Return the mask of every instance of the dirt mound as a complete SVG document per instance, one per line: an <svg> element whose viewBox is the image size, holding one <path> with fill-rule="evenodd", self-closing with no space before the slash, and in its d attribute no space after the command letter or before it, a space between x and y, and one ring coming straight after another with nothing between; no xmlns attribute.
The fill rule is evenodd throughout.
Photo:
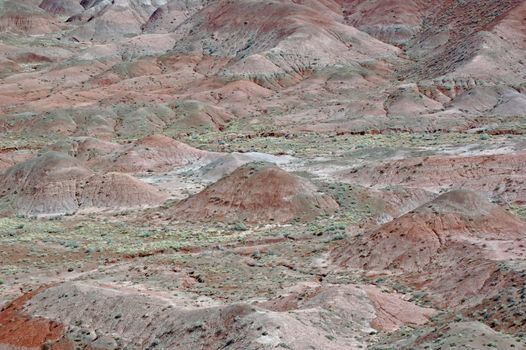
<svg viewBox="0 0 526 350"><path fill-rule="evenodd" d="M291 287L278 298L257 304L269 310L282 312L298 310L305 311L316 308L334 309L338 315L330 320L334 322L338 317L345 319L351 315L361 314L366 316L362 318L362 327L369 327L379 330L394 331L405 325L422 325L428 322L428 318L435 312L429 308L423 308L404 300L399 293L386 293L374 285L318 286L305 283ZM354 300L364 300L362 304L354 304ZM375 315L371 318L368 314L371 310ZM335 323L332 329L339 328Z"/></svg>
<svg viewBox="0 0 526 350"><path fill-rule="evenodd" d="M76 196L75 196L77 181L92 176L93 172L74 159L66 155L54 152L49 152L26 161L6 170L2 175L0 182L2 190L1 194L3 201L9 201L18 214L27 214L70 213L75 211L77 207Z"/></svg>
<svg viewBox="0 0 526 350"><path fill-rule="evenodd" d="M415 114L426 114L435 112L443 109L443 105L439 102L429 98L420 92L416 84L399 85L398 89L390 94L385 103L385 107L387 111L387 116L406 116L408 117Z"/></svg>
<svg viewBox="0 0 526 350"><path fill-rule="evenodd" d="M158 8L153 12L148 20L143 27L143 32L148 33L167 33L172 32L180 25L192 15L199 10L206 4L207 0L193 0L191 1L172 1Z"/></svg>
<svg viewBox="0 0 526 350"><path fill-rule="evenodd" d="M81 137L77 138L72 138L50 146L51 151L66 153L75 158L81 161L91 165L98 162L102 158L106 157L113 153L121 151L123 146L119 144L91 137Z"/></svg>
<svg viewBox="0 0 526 350"><path fill-rule="evenodd" d="M283 223L295 218L306 220L319 215L333 212L338 208L338 204L331 198L325 194L319 193L315 186L307 180L288 173L274 165L267 163L250 163L239 168L229 175L208 187L201 192L176 205L172 210L175 216L180 219L237 222L245 221L249 223L264 222Z"/></svg>
<svg viewBox="0 0 526 350"><path fill-rule="evenodd" d="M48 152L7 169L0 177L0 184L3 190L0 195L3 209L8 213L12 211L18 214L29 215L55 215L72 214L79 211L118 210L162 204L167 196L156 188L126 175L113 173L104 175L97 174L87 168L79 161L62 153Z"/></svg>
<svg viewBox="0 0 526 350"><path fill-rule="evenodd" d="M246 153L231 153L221 157L206 165L199 169L199 171L204 179L208 181L216 181L232 173L241 166L249 163L258 161L272 163L277 165L286 163L290 161L290 157L285 156L280 157L262 153L252 152Z"/></svg>
<svg viewBox="0 0 526 350"><path fill-rule="evenodd" d="M92 161L94 166L113 171L124 172L162 171L189 164L206 163L217 158L220 154L205 151L194 148L183 143L162 135L151 135L128 145L123 146L115 152L105 157Z"/></svg>
<svg viewBox="0 0 526 350"><path fill-rule="evenodd" d="M167 199L167 194L127 174L115 173L109 173L102 175L96 175L86 179L80 186L80 196L77 197L78 203L78 212L100 211L102 209L117 210L126 208L128 209L141 208L159 205Z"/></svg>
<svg viewBox="0 0 526 350"><path fill-rule="evenodd" d="M405 325L420 325L426 323L433 310L418 307L404 300L401 295L384 293L374 286L330 286L314 288L299 287L304 297L293 290L286 298L297 300L300 304L290 308L279 307L282 299L264 304L251 305L244 303L211 307L187 308L178 305L177 297L165 297L111 284L99 285L77 282L70 282L40 290L24 297L17 304L26 303L23 313L25 322L20 322L21 327L44 319L51 324L65 325L67 331L61 334L62 328L47 338L52 349L59 348L57 344L72 344L94 348L110 349L127 347L138 348L157 347L161 348L242 349L269 349L280 347L291 349L303 349L312 348L338 350L363 347L363 342L359 339L374 330L373 325L380 326L384 317L390 319L388 329L393 330ZM402 314L399 318L388 316L398 307L412 314L404 320ZM332 337L324 337L325 330L316 328L317 322L322 322L332 329ZM11 337L0 337L0 344L16 345ZM0 317L8 319L11 315L10 308L0 313ZM39 338L34 340L35 346L42 345L44 339Z"/></svg>
<svg viewBox="0 0 526 350"><path fill-rule="evenodd" d="M96 40L100 42L106 42L121 39L125 36L134 36L142 33L142 26L156 9L150 2L135 0L122 0L118 1L104 0L99 1L86 1L81 3L84 7L84 11L69 18L68 22L77 24L77 28L67 35L84 40Z"/></svg>
<svg viewBox="0 0 526 350"><path fill-rule="evenodd" d="M358 267L381 274L387 271L398 273L407 282L432 292L438 303L449 305L464 304L467 297L474 306L485 298L490 298L510 283L510 277L499 272L498 263L505 260L522 259L525 253L524 247L526 224L499 207L490 203L484 198L472 192L459 190L447 193L428 203L388 223L373 231L358 237L344 247L337 249L334 256L336 261L342 265Z"/></svg>
<svg viewBox="0 0 526 350"><path fill-rule="evenodd" d="M374 270L386 270L421 271L443 263L451 264L462 256L455 256L457 246L469 243L482 245L484 241L513 240L522 237L526 229L526 224L473 192L457 190L444 194L432 201L384 225L377 230L360 238L358 242L349 247L350 251L345 255L351 264Z"/></svg>
<svg viewBox="0 0 526 350"><path fill-rule="evenodd" d="M49 150L66 153L75 158L84 162L91 168L96 170L128 173L139 172L168 171L174 168L191 164L200 165L206 164L221 156L221 153L209 152L200 150L166 136L160 135L151 135L132 142L121 144L90 137L81 137L69 139L51 146Z"/></svg>
<svg viewBox="0 0 526 350"><path fill-rule="evenodd" d="M179 101L173 106L177 116L177 126L189 132L216 131L222 131L227 123L232 120L232 116L223 109L204 102L193 100L182 100L184 101Z"/></svg>
<svg viewBox="0 0 526 350"><path fill-rule="evenodd" d="M396 184L408 187L424 188L436 192L446 189L464 188L484 193L493 198L510 203L517 201L526 201L526 179L524 175L526 168L526 152L516 152L509 154L475 155L459 156L440 155L425 157L415 157L408 159L390 161L377 165L342 173L338 176L343 180L364 185L385 186Z"/></svg>

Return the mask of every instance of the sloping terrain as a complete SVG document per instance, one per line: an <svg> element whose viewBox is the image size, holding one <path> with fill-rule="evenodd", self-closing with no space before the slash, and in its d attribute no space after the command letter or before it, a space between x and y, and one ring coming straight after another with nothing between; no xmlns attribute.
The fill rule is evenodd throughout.
<svg viewBox="0 0 526 350"><path fill-rule="evenodd" d="M479 115L510 118L523 117L524 95L520 87L524 80L521 54L524 50L523 3L519 1L487 2L482 7L474 3L414 1L400 7L389 1L347 1L342 5L332 1L289 2L285 1L253 2L145 1L84 2L81 11L60 25L62 35L43 39L43 47L27 47L23 40L6 40L6 50L17 50L47 58L51 47L70 52L59 59L60 65L39 64L20 68L13 59L6 62L6 81L0 94L11 112L26 108L22 101L32 101L31 110L38 111L62 107L84 108L95 103L109 107L117 103L168 103L176 96L178 100L193 100L195 112L181 112L186 128L209 122L212 128L222 130L232 119L258 116L259 125L276 106L289 106L271 113L279 126L320 131L383 130L387 129L434 130L447 128L468 129L490 124L486 119L478 120ZM232 101L224 91L231 82L239 84L255 83L273 91L264 98L254 89L246 91L247 99ZM75 2L49 1L40 5L50 13L36 8L47 16L75 6ZM148 123L159 124L150 117L137 115ZM342 98L352 88L351 100ZM86 60L95 60L96 64L86 67ZM157 127L153 132L162 132L166 126ZM479 103L481 94L490 100ZM34 92L29 96L23 92L31 88Z"/></svg>
<svg viewBox="0 0 526 350"><path fill-rule="evenodd" d="M44 11L23 1L8 1L3 1L0 5L0 32L10 32L28 34L42 34L52 32L58 30L59 28L55 19Z"/></svg>
<svg viewBox="0 0 526 350"><path fill-rule="evenodd" d="M379 165L346 171L338 175L345 181L367 185L384 186L396 184L405 186L425 188L434 191L462 188L484 193L488 196L500 201L510 203L523 200L525 196L525 180L523 175L526 164L526 154L521 152L510 154L479 155L457 156L446 156L442 155L390 161Z"/></svg>
<svg viewBox="0 0 526 350"><path fill-rule="evenodd" d="M149 206L160 204L168 197L157 189L130 176L117 173L110 173L103 175L98 175L73 158L63 154L54 152L49 152L16 165L6 170L1 176L0 184L3 190L1 197L4 210L8 213L12 210L17 214L28 215L58 215L71 214L80 210L84 211L108 209L113 210L120 210L128 208Z"/></svg>
<svg viewBox="0 0 526 350"><path fill-rule="evenodd" d="M369 236L362 237L364 243L352 246L353 252L346 254L355 262L365 267L375 270L399 269L403 271L419 271L427 269L435 270L445 262L450 268L458 263L457 259L465 259L463 255L457 257L453 256L457 250L453 246L469 243L476 246L484 241L495 241L488 253L493 252L497 259L502 248L498 245L505 245L518 239L524 239L523 234L526 224L496 206L492 205L474 193L467 191L453 191L442 195L431 202L412 211L384 225ZM430 263L437 265L429 268Z"/></svg>
<svg viewBox="0 0 526 350"><path fill-rule="evenodd" d="M43 0L39 5L39 7L49 13L53 14L64 15L69 17L73 15L80 14L84 9L80 2L69 0Z"/></svg>
<svg viewBox="0 0 526 350"><path fill-rule="evenodd" d="M182 219L224 221L229 222L268 222L283 223L293 219L306 219L333 212L338 209L338 204L331 198L323 193L319 193L315 186L306 180L291 174L269 163L249 163L238 168L234 172L208 187L201 192L176 205L173 209L174 216Z"/></svg>
<svg viewBox="0 0 526 350"><path fill-rule="evenodd" d="M506 271L501 267L524 258L526 252L524 247L526 223L513 216L470 191L453 191L442 195L430 202L380 227L357 238L345 247L336 250L335 260L344 266L358 267L373 272L378 275L395 273L403 280L430 294L429 298L439 305L445 305L462 309L483 304L489 309L500 299L498 295L506 291L514 291L517 284L524 282L526 276L522 267L518 266ZM495 327L502 319L507 320L516 311L504 310L492 320L481 318L481 322L487 322Z"/></svg>
<svg viewBox="0 0 526 350"><path fill-rule="evenodd" d="M343 349L349 346L354 347L359 344L352 336L356 334L366 333L375 318L380 326L385 312L395 305L402 308L408 304L395 295L389 295L369 287L350 287L331 291L327 289L313 290L314 295L296 310L275 311L245 304L200 308L183 308L176 305L177 301L140 293L132 289L121 291L115 286L92 286L81 283L69 283L42 290L34 296L30 295L20 299L3 311L2 316L9 325L5 333L23 332L23 328L33 323L35 336L31 343L38 346L46 343L52 348L70 349L88 346L105 349L120 347L135 347L188 348L196 346L207 349L226 347L237 349L267 348L289 346L294 348L321 347L328 349ZM315 324L329 315L329 310L337 314L344 314L351 308L356 307L359 299L366 297L369 290L374 296L369 303L356 310L356 325L348 330L347 340L343 342L334 342L315 329ZM412 306L413 317L398 321L395 328L406 323L411 324L425 323L433 311ZM0 336L0 340L13 345L23 345L29 342L18 344ZM54 321L48 321L53 332L46 332L45 319ZM328 322L337 322L337 318L333 316ZM73 315L67 310L77 310ZM28 299L24 307L19 306ZM149 326L144 328L145 319ZM121 334L117 339L114 332ZM301 333L306 337L298 337Z"/></svg>
<svg viewBox="0 0 526 350"><path fill-rule="evenodd" d="M129 172L161 171L188 164L202 162L207 163L220 155L194 148L168 137L160 135L152 135L139 140L128 146L120 147L118 150L92 160L91 164L96 167L114 171Z"/></svg>
<svg viewBox="0 0 526 350"><path fill-rule="evenodd" d="M379 0L375 1L351 0L344 2L344 8L343 13L345 17L345 22L385 42L402 46L406 45L411 38L417 33L421 31L424 20L434 6L433 2L428 0L419 0L407 1L402 4L392 1Z"/></svg>
<svg viewBox="0 0 526 350"><path fill-rule="evenodd" d="M526 0L0 0L0 350L226 349L526 349L526 176Z"/></svg>

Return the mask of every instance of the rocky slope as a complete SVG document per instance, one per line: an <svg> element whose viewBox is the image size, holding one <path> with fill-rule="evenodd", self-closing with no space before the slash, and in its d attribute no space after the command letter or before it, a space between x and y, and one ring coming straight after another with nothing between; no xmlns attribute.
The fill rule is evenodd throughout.
<svg viewBox="0 0 526 350"><path fill-rule="evenodd" d="M97 174L84 166L81 162L61 153L49 152L13 166L0 175L0 182L3 189L1 196L2 204L6 213L14 212L23 215L57 215L72 214L79 211L119 210L157 205L161 204L167 197L163 192L128 175L117 173Z"/></svg>
<svg viewBox="0 0 526 350"><path fill-rule="evenodd" d="M329 214L338 209L338 204L330 197L318 191L315 186L306 180L291 174L269 163L249 163L238 168L234 172L208 187L201 192L176 205L172 210L175 216L182 219L257 223L283 223L293 219L305 220L324 214Z"/></svg>
<svg viewBox="0 0 526 350"><path fill-rule="evenodd" d="M526 349L524 302L526 295L526 177L526 0L515 0L133 0L0 0L0 349L273 349Z"/></svg>

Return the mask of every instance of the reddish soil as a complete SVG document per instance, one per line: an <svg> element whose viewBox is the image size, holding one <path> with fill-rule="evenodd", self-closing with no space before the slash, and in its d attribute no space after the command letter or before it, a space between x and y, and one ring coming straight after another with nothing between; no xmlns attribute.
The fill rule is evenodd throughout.
<svg viewBox="0 0 526 350"><path fill-rule="evenodd" d="M323 214L334 212L338 208L338 204L328 196L317 192L316 187L304 179L286 172L278 167L263 163L250 163L239 168L229 175L210 186L201 192L176 205L171 209L176 218L195 220L210 220L215 221L259 223L283 223L295 218L304 220Z"/></svg>
<svg viewBox="0 0 526 350"><path fill-rule="evenodd" d="M37 294L43 290L41 287L40 289L30 292L24 294L2 308L0 312L0 344L8 345L16 347L39 348L47 342L52 342L61 338L64 333L64 326L59 323L39 317L34 318L24 312L23 309L24 304Z"/></svg>
<svg viewBox="0 0 526 350"><path fill-rule="evenodd" d="M350 252L341 254L349 258L352 264L359 264L368 269L379 270L401 270L407 272L420 271L429 268L430 264L440 264L440 255L444 255L444 261L454 265L462 256L448 256L448 251L455 255L458 251L455 246L468 244L477 245L485 241L513 241L524 238L522 233L526 230L526 224L498 207L485 202L484 198L467 191L453 191L440 196L431 202L384 225L376 231L362 237L358 245L354 244L349 247Z"/></svg>
<svg viewBox="0 0 526 350"><path fill-rule="evenodd" d="M220 155L194 148L168 137L160 135L152 135L137 141L129 146L125 146L103 158L94 159L93 166L100 168L105 168L112 171L127 172L164 171L176 167L194 163L210 161Z"/></svg>
<svg viewBox="0 0 526 350"><path fill-rule="evenodd" d="M168 196L160 190L128 175L116 173L96 174L78 160L64 154L55 152L49 152L8 168L0 177L0 181L4 189L1 195L5 213L9 214L12 210L19 214L32 215L52 215L71 214L78 211L119 210L129 208L158 205L165 201Z"/></svg>
<svg viewBox="0 0 526 350"><path fill-rule="evenodd" d="M0 0L0 305L0 348L8 350L49 349L328 349L524 349L526 335L524 305L526 294L526 75L526 1L520 0L187 0Z"/></svg>
<svg viewBox="0 0 526 350"><path fill-rule="evenodd" d="M444 303L448 305L476 304L486 297L490 298L510 283L509 278L499 273L497 266L500 261L524 259L526 253L525 242L526 223L518 219L472 192L466 191L453 191L440 196L431 202L355 239L343 247L337 249L333 258L341 265L359 267L382 275L388 271L398 274L401 278L418 287L434 293L436 302L440 305Z"/></svg>
<svg viewBox="0 0 526 350"><path fill-rule="evenodd" d="M374 166L342 173L339 177L345 181L367 185L383 186L395 184L412 187L423 188L434 190L464 188L483 193L506 202L512 203L517 200L523 200L526 195L526 179L524 175L526 170L526 153L522 152L507 154L483 155L469 156L443 156L415 157L408 159L390 161Z"/></svg>

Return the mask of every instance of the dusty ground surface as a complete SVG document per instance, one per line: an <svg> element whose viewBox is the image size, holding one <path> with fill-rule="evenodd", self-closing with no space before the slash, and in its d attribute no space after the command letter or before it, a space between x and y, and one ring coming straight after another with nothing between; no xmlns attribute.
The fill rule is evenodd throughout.
<svg viewBox="0 0 526 350"><path fill-rule="evenodd" d="M526 1L414 0L401 2L386 0L0 0L0 350L234 349L526 349Z"/></svg>

